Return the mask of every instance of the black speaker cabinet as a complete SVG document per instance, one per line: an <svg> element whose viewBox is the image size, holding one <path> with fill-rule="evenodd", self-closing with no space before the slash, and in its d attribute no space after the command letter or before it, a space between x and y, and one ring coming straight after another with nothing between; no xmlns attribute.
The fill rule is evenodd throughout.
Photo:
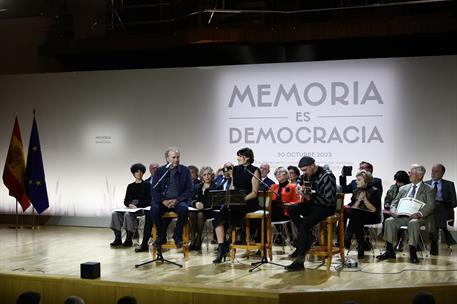
<svg viewBox="0 0 457 304"><path fill-rule="evenodd" d="M100 277L100 263L98 262L84 262L86 263L82 263L80 269L81 267L80 273L81 271L81 278L88 279L95 279Z"/></svg>

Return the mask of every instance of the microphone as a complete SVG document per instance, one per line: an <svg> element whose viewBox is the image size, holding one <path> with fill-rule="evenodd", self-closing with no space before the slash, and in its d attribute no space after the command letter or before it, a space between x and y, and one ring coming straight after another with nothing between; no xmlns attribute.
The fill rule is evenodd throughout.
<svg viewBox="0 0 457 304"><path fill-rule="evenodd" d="M155 189L168 173L170 171L169 169L172 164L171 162L168 162L165 166L166 171L163 174L160 178L152 188L153 189Z"/></svg>
<svg viewBox="0 0 457 304"><path fill-rule="evenodd" d="M259 178L253 173L245 166L243 166L243 171L248 173L257 180L264 186L268 189L279 197L281 195L275 191L267 184L260 178Z"/></svg>

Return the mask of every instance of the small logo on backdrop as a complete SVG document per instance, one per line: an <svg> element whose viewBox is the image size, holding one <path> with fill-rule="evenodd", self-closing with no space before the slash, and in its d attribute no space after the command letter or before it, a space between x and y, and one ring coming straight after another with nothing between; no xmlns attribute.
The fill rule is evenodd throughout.
<svg viewBox="0 0 457 304"><path fill-rule="evenodd" d="M95 143L98 144L111 144L112 142L112 137L107 135L103 136L95 136Z"/></svg>

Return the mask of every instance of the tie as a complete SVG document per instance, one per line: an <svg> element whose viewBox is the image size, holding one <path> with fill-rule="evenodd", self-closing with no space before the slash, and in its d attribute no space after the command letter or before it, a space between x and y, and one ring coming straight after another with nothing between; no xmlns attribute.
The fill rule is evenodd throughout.
<svg viewBox="0 0 457 304"><path fill-rule="evenodd" d="M230 188L231 181L230 178L226 178L225 183L224 191L225 190L229 190Z"/></svg>
<svg viewBox="0 0 457 304"><path fill-rule="evenodd" d="M436 180L434 183L434 188L436 195L438 192L438 183Z"/></svg>
<svg viewBox="0 0 457 304"><path fill-rule="evenodd" d="M415 185L413 185L413 188L409 196L410 197L414 198L416 193L416 190L417 186Z"/></svg>

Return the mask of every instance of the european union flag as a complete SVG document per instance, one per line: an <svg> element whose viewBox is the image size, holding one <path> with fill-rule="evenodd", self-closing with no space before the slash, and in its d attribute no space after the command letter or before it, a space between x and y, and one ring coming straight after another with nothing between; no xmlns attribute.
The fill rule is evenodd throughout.
<svg viewBox="0 0 457 304"><path fill-rule="evenodd" d="M36 211L40 214L49 207L49 204L45 179L44 169L40 143L38 129L35 117L35 110L34 112L33 125L32 127L28 150L26 170L27 181L26 188L29 199Z"/></svg>

